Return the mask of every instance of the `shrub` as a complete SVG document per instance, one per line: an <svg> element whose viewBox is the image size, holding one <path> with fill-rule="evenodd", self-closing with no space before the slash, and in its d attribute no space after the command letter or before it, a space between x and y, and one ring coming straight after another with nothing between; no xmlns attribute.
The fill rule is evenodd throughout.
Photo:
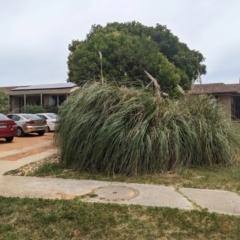
<svg viewBox="0 0 240 240"><path fill-rule="evenodd" d="M45 112L56 113L57 115L58 111L58 107L56 106L50 106L44 105L43 107L45 111Z"/></svg>
<svg viewBox="0 0 240 240"><path fill-rule="evenodd" d="M233 162L240 146L240 141L235 129L220 107L211 104L207 96L185 96L178 100L162 100L145 91L97 83L85 86L76 91L62 106L59 111L59 119L55 137L61 151L61 161L67 167L95 172L103 172L111 175L116 173L128 175L165 172L179 169L179 168L203 165L226 164Z"/></svg>
<svg viewBox="0 0 240 240"><path fill-rule="evenodd" d="M38 105L26 105L24 108L24 112L27 113L33 113L31 114L39 113L43 113L47 112L56 113L58 112L58 108L54 106Z"/></svg>
<svg viewBox="0 0 240 240"><path fill-rule="evenodd" d="M0 89L0 113L6 114L9 113L10 107L9 101L9 97L5 90L4 89Z"/></svg>

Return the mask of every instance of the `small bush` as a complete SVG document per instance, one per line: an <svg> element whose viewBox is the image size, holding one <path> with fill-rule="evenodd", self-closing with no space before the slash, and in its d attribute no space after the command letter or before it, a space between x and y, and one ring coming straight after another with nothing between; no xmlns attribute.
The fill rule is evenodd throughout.
<svg viewBox="0 0 240 240"><path fill-rule="evenodd" d="M56 106L50 106L44 105L43 107L45 111L45 112L56 113L57 115L58 111L58 107Z"/></svg>
<svg viewBox="0 0 240 240"><path fill-rule="evenodd" d="M233 162L240 146L240 141L235 129L220 107L211 104L207 96L185 96L178 100L161 100L145 90L139 90L122 87L121 88L104 84L95 83L89 86L85 86L76 91L62 106L59 111L59 119L56 131L56 140L61 150L61 161L68 167L95 172L102 172L112 175L116 173L130 175L165 172L182 168L203 165L226 164Z"/></svg>
<svg viewBox="0 0 240 240"><path fill-rule="evenodd" d="M0 113L7 114L9 113L10 107L9 101L9 97L7 93L4 89L0 89Z"/></svg>
<svg viewBox="0 0 240 240"><path fill-rule="evenodd" d="M26 113L33 113L31 114L39 113L43 113L47 112L56 113L58 112L58 108L54 106L38 105L27 105L25 106L23 111Z"/></svg>

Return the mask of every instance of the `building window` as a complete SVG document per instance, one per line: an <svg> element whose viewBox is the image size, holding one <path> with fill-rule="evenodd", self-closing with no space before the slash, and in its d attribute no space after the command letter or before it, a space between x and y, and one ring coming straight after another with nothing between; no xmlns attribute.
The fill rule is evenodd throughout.
<svg viewBox="0 0 240 240"><path fill-rule="evenodd" d="M231 111L232 119L235 120L240 120L240 96L233 96L235 97L231 97Z"/></svg>

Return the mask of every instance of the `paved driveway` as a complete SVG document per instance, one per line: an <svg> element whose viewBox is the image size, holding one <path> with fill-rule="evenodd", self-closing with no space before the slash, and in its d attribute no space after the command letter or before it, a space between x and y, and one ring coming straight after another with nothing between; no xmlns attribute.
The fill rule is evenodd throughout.
<svg viewBox="0 0 240 240"><path fill-rule="evenodd" d="M23 137L15 137L12 143L7 143L4 139L0 139L0 161L16 161L19 159L33 155L47 150L54 147L53 144L53 133L45 133L45 135L43 136L39 136L36 134L27 135Z"/></svg>

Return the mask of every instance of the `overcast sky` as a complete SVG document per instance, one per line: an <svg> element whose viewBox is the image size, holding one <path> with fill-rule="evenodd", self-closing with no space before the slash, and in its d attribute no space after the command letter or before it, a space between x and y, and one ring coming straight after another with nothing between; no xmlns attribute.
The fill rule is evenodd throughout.
<svg viewBox="0 0 240 240"><path fill-rule="evenodd" d="M69 54L68 47L72 40L84 40L92 25L99 24L104 26L110 22L121 22L136 21L148 26L154 26L158 23L162 25L166 25L168 29L190 48L200 51L206 59L207 75L202 76L203 83L223 82L228 83L238 83L240 76L240 0L136 0L14 0L0 0L0 86L10 86L67 82L67 58Z"/></svg>

